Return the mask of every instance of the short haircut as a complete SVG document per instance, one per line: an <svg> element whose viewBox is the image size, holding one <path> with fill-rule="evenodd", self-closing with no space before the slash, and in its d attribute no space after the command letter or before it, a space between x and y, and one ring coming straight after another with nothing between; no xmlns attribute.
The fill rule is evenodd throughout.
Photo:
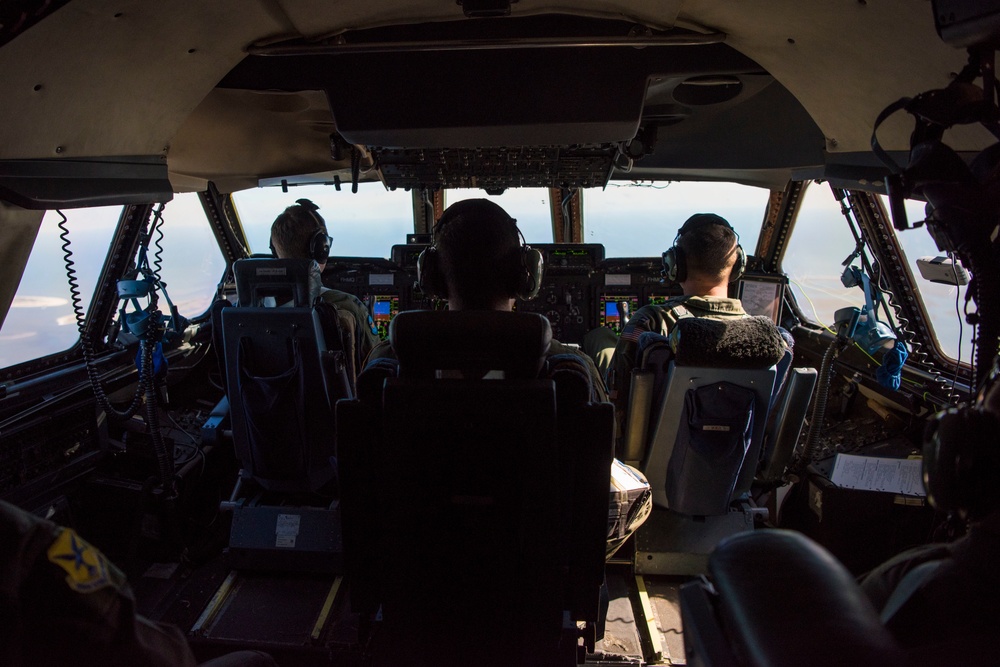
<svg viewBox="0 0 1000 667"><path fill-rule="evenodd" d="M312 237L318 229L327 230L325 221L320 214L299 204L295 204L286 208L272 223L270 241L273 252L279 257L293 259L312 259L309 244Z"/></svg>
<svg viewBox="0 0 1000 667"><path fill-rule="evenodd" d="M737 258L736 248L738 241L736 234L724 219L713 216L705 216L704 222L699 222L679 236L676 243L683 250L688 274L694 274L712 279L726 279Z"/></svg>
<svg viewBox="0 0 1000 667"><path fill-rule="evenodd" d="M473 199L457 202L446 209L435 227L435 244L440 257L441 270L448 285L449 293L476 307L487 307L498 299L511 298L516 295L522 269L520 256L521 244L516 223L502 207L486 199Z"/></svg>

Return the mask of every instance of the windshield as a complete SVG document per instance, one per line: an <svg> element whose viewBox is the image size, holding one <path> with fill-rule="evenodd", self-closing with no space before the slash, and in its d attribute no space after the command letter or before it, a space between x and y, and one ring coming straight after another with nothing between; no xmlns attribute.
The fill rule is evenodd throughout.
<svg viewBox="0 0 1000 667"><path fill-rule="evenodd" d="M64 351L73 346L79 338L66 271L63 246L58 225L62 217L55 211L47 211L44 216L12 304L0 330L0 367L5 367ZM66 210L69 247L80 293L80 306L86 311L91 300L96 282L105 260L112 237L121 212L120 206Z"/></svg>
<svg viewBox="0 0 1000 667"><path fill-rule="evenodd" d="M252 253L270 253L270 228L274 220L286 207L294 205L299 198L309 199L319 206L319 213L326 221L328 232L332 239L331 256L389 257L392 245L406 243L406 234L413 232L412 194L403 190L389 191L379 182L359 183L358 193L352 193L349 185L344 185L339 192L333 185L309 185L293 187L286 193L275 187L239 191L232 195Z"/></svg>
<svg viewBox="0 0 1000 667"><path fill-rule="evenodd" d="M687 218L696 213L715 213L728 220L740 236L740 243L749 254L753 253L767 208L770 190L726 182L671 182L659 184L644 183L610 184L603 190L593 189L584 191L584 240L589 243L602 243L607 257L656 257L671 246L678 230Z"/></svg>

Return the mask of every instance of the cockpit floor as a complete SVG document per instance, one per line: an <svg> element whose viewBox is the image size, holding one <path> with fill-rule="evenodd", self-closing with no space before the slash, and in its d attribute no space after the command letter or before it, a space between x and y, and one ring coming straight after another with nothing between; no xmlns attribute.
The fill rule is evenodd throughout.
<svg viewBox="0 0 1000 667"><path fill-rule="evenodd" d="M282 666L364 664L364 649L359 645L358 617L350 612L348 584L340 575L302 575L232 571L225 557L221 556L197 568L175 564L153 564L133 583L140 613L152 619L173 624L185 632L200 661L237 649L257 649L271 653ZM586 662L592 665L685 664L677 593L683 579L647 576L637 579L626 564L608 566L609 608L604 636ZM639 591L646 589L649 613L645 612Z"/></svg>

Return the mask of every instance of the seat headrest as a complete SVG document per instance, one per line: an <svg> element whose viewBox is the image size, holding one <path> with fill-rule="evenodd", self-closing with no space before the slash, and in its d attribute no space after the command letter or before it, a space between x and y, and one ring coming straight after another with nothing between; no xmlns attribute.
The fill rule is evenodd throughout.
<svg viewBox="0 0 1000 667"><path fill-rule="evenodd" d="M777 326L768 317L755 316L723 320L693 317L680 319L674 326L669 337L674 353L675 363L680 366L752 369L767 368L777 363L784 355L787 349L783 338Z"/></svg>
<svg viewBox="0 0 1000 667"><path fill-rule="evenodd" d="M300 259L249 258L236 261L233 266L236 282L238 302L240 306L263 307L265 298L271 297L278 305L292 301L295 306L303 307L310 306L309 270L312 260Z"/></svg>
<svg viewBox="0 0 1000 667"><path fill-rule="evenodd" d="M480 377L488 371L502 370L507 378L533 378L537 376L544 362L551 338L551 328L547 319L534 313L465 310L461 311L410 311L399 313L391 322L389 332L391 345L400 363L401 376L433 375L435 371L461 371L468 377Z"/></svg>

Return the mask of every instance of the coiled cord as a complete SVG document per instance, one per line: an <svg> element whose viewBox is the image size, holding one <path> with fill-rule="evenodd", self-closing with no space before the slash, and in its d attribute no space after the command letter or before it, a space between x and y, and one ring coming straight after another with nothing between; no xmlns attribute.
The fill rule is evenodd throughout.
<svg viewBox="0 0 1000 667"><path fill-rule="evenodd" d="M143 359L140 369L139 384L131 402L123 412L112 405L101 385L95 362L95 354L92 341L86 323L75 265L73 261L66 216L59 210L55 210L61 220L56 224L60 230L59 238L62 242L62 248L73 309L76 321L88 379L100 406L110 415L121 420L128 420L138 411L147 386L151 384L152 348L144 340L140 342ZM144 363L148 357L150 364Z"/></svg>
<svg viewBox="0 0 1000 667"><path fill-rule="evenodd" d="M99 404L106 413L122 421L129 419L137 413L144 401L147 427L156 454L160 485L168 491L168 497L173 497L175 472L172 451L168 451L160 431L155 384L152 380L155 343L147 337L140 338L140 357L138 386L128 407L123 412L112 405L101 385L96 365L93 344L86 325L85 315L69 238L68 219L60 210L55 211L61 218L57 224L63 252L72 305L78 328L86 373ZM154 290L151 294L151 317L158 318L159 312L155 309L156 295Z"/></svg>
<svg viewBox="0 0 1000 667"><path fill-rule="evenodd" d="M163 248L162 243L164 236L162 221L163 222L162 214L165 204L160 203L153 212L154 217L150 231L151 235L155 228L156 233L154 259L152 269L154 278L158 281L160 280L160 274L162 263Z"/></svg>

